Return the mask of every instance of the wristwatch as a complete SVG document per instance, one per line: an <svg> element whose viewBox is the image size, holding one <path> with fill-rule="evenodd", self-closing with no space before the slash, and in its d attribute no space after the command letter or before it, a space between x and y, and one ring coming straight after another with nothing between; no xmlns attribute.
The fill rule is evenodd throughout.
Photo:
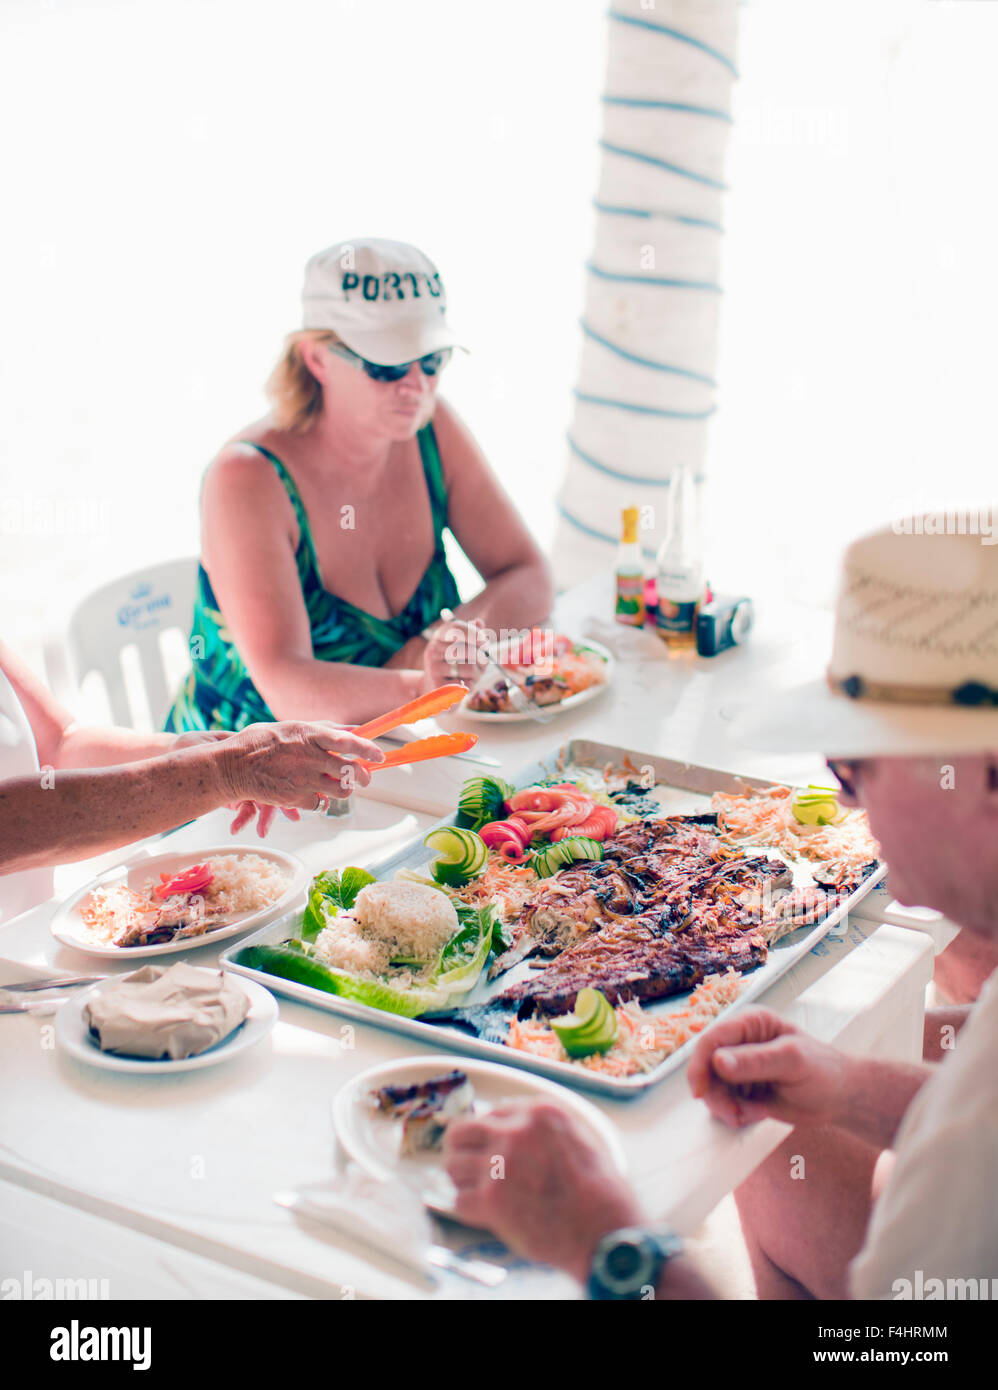
<svg viewBox="0 0 998 1390"><path fill-rule="evenodd" d="M655 1290L665 1264L682 1253L682 1241L673 1231L664 1228L632 1227L612 1231L600 1241L592 1261L587 1291L590 1298L596 1300L638 1300L655 1297Z"/></svg>

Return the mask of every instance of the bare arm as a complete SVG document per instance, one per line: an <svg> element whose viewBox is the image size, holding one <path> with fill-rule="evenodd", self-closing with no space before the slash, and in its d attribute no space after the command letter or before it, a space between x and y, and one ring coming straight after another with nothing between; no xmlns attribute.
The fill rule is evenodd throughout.
<svg viewBox="0 0 998 1390"><path fill-rule="evenodd" d="M226 800L210 746L102 769L56 771L51 777L20 777L0 782L0 870L2 874L78 860L122 846L183 823L216 808Z"/></svg>
<svg viewBox="0 0 998 1390"><path fill-rule="evenodd" d="M44 767L61 768L84 768L126 763L156 756L171 749L175 742L175 735L142 733L119 727L91 727L78 724L70 713L50 692L21 658L4 644L0 643L0 666L12 684L34 734L40 764Z"/></svg>
<svg viewBox="0 0 998 1390"><path fill-rule="evenodd" d="M384 756L374 743L326 723L257 724L229 737L122 766L19 777L0 782L0 874L87 858L168 829L234 801L253 800L262 804L314 809L317 795L342 798L355 786L366 786L371 774L353 760L359 757L376 762Z"/></svg>
<svg viewBox="0 0 998 1390"><path fill-rule="evenodd" d="M446 402L439 399L433 418L448 494L448 523L458 543L486 582L482 592L454 611L458 619L480 618L487 629L532 627L543 622L551 612L555 596L550 567L515 506L490 467L470 431Z"/></svg>
<svg viewBox="0 0 998 1390"><path fill-rule="evenodd" d="M367 667L315 660L312 649L311 630L295 563L295 523L288 499L269 463L237 451L222 455L207 475L203 496L204 560L227 625L255 684L277 718L328 719L350 724L360 723L380 711L407 702L426 689L422 670Z"/></svg>
<svg viewBox="0 0 998 1390"><path fill-rule="evenodd" d="M921 1087L932 1076L932 1068L924 1064L886 1061L864 1057L848 1057L843 1092L839 1105L836 1123L857 1137L879 1148L891 1148L908 1107Z"/></svg>

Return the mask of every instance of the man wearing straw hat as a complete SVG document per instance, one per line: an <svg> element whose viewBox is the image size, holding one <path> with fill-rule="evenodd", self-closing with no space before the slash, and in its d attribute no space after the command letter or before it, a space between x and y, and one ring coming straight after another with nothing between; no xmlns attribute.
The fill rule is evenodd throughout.
<svg viewBox="0 0 998 1390"><path fill-rule="evenodd" d="M939 1066L852 1056L816 1040L765 1009L750 1009L714 1024L695 1049L688 1068L689 1085L719 1121L737 1128L770 1116L796 1126L787 1140L741 1187L736 1197L761 1298L992 1298L998 1288L998 1207L993 1194L998 1162L998 976L993 976ZM890 869L891 890L903 902L937 908L990 949L998 942L998 549L980 534L928 534L918 525L886 529L856 542L846 554L828 676L767 701L765 711L743 717L738 733L757 748L825 750L848 804L864 806ZM572 1119L552 1105L508 1110L452 1126L446 1143L462 1218L491 1228L518 1249L574 1273L600 1298L711 1297L715 1294L672 1235L647 1223L633 1193ZM504 1155L506 1180L491 1180L496 1155Z"/></svg>

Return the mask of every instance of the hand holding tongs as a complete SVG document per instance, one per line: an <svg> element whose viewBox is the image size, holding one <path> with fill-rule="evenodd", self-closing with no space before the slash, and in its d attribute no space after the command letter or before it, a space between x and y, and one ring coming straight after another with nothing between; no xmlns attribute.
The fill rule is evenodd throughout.
<svg viewBox="0 0 998 1390"><path fill-rule="evenodd" d="M397 727L436 715L458 703L468 692L464 685L455 683L440 687L351 730L354 734L373 740ZM463 755L477 743L477 735L456 731L407 742L387 752L380 763L358 758L355 762L371 772L442 757ZM348 803L339 802L327 807L326 815L340 815Z"/></svg>

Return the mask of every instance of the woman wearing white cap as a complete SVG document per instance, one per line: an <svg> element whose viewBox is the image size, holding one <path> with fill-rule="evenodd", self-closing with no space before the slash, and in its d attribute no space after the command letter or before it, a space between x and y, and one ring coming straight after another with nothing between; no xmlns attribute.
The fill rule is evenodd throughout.
<svg viewBox="0 0 998 1390"><path fill-rule="evenodd" d="M436 392L440 373L457 343L445 315L445 296L438 271L418 249L401 243L368 238L332 247L312 258L305 272L303 329L291 335L269 385L274 412L226 445L206 474L202 499L203 544L192 638L193 670L170 712L168 729L238 728L273 718L329 718L353 724L448 680L472 676L477 641L471 620L491 629L525 627L545 618L554 596L546 561L467 430ZM449 528L486 582L481 594L462 606L444 551L444 527Z"/></svg>

